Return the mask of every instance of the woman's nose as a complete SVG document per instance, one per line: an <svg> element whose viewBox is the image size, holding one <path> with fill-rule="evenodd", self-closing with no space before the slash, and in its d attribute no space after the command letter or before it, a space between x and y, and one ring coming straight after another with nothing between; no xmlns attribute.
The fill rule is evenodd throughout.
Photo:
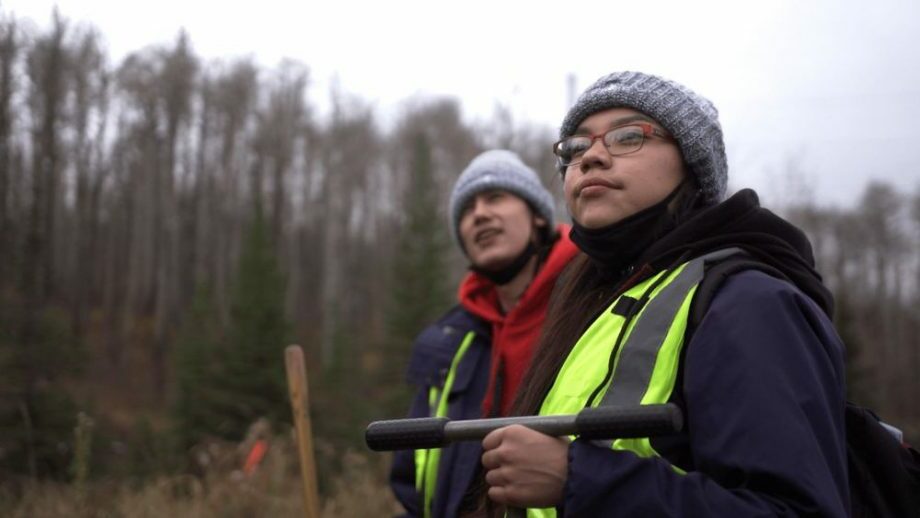
<svg viewBox="0 0 920 518"><path fill-rule="evenodd" d="M612 158L605 146L602 139L599 138L594 140L589 148L584 152L580 165L581 172L586 172L593 167L608 167Z"/></svg>

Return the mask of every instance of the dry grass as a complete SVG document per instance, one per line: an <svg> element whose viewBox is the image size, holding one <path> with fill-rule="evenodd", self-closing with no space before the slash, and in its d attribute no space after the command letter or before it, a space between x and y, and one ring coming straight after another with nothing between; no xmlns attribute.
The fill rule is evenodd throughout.
<svg viewBox="0 0 920 518"><path fill-rule="evenodd" d="M276 438L259 469L249 477L238 471L228 471L215 468L206 471L203 477L180 475L156 478L136 488L124 481L90 481L81 487L73 484L40 483L29 485L17 499L0 493L0 515L13 518L78 517L108 518L135 517L145 518L180 517L210 518L303 517L301 484L296 452L289 439ZM391 516L399 510L386 484L387 458L347 450L342 455L343 471L330 480L319 474L328 492L322 499L322 518Z"/></svg>

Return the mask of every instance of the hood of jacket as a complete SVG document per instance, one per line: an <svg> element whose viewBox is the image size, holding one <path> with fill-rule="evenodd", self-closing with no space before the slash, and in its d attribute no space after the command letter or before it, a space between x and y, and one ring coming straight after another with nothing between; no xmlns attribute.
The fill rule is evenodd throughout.
<svg viewBox="0 0 920 518"><path fill-rule="evenodd" d="M688 259L733 246L742 249L755 259L775 268L787 276L792 283L817 303L830 318L833 313L833 298L816 269L814 255L810 242L803 231L771 211L760 206L758 196L753 190L745 189L719 204L700 211L679 225L647 248L637 261L636 273L623 284L631 285L645 278L646 274L663 270L684 258Z"/></svg>
<svg viewBox="0 0 920 518"><path fill-rule="evenodd" d="M490 324L492 333L492 357L489 390L483 403L484 415L494 415L492 402L498 392L500 401L500 412L503 416L510 408L511 401L525 370L530 362L534 348L541 332L550 296L560 273L578 252L577 247L570 241L568 225L557 225L558 238L545 254L534 278L525 290L515 306L507 313L503 315L496 286L492 281L477 273L471 272L465 277L459 288L460 303L466 310Z"/></svg>

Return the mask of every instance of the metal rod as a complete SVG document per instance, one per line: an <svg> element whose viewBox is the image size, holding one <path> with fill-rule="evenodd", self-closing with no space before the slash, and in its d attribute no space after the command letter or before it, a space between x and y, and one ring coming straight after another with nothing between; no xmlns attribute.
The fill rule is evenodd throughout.
<svg viewBox="0 0 920 518"><path fill-rule="evenodd" d="M512 425L521 425L550 436L557 436L570 435L576 433L576 415L560 415L558 416L530 416L484 419L450 421L445 425L444 434L446 442L453 442L473 440L480 440L494 430Z"/></svg>

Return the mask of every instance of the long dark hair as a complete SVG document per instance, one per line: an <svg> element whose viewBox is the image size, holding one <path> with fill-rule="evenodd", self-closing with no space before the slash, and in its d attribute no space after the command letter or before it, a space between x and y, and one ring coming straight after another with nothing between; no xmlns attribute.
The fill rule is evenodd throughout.
<svg viewBox="0 0 920 518"><path fill-rule="evenodd" d="M614 292L614 286L599 273L595 264L585 255L579 254L569 264L559 278L549 303L542 333L534 352L533 358L523 377L511 407L510 415L534 415L538 413L541 405L569 351L587 327L608 304Z"/></svg>

